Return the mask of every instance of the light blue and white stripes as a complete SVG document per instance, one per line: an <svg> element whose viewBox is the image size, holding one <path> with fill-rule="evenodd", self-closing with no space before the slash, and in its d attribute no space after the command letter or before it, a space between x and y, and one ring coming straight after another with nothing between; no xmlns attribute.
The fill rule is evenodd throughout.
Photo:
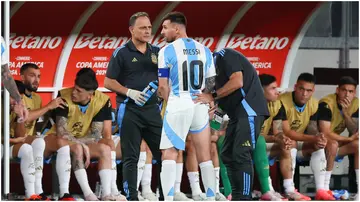
<svg viewBox="0 0 360 202"><path fill-rule="evenodd" d="M243 191L243 195L249 195L250 193L251 182L251 178L249 174L244 172L243 175L243 184L244 182Z"/></svg>

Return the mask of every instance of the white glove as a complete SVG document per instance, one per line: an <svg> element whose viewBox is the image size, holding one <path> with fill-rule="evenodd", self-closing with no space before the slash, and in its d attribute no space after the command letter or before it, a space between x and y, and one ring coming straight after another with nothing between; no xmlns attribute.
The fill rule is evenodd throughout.
<svg viewBox="0 0 360 202"><path fill-rule="evenodd" d="M129 88L126 95L135 101L135 103L144 104L146 102L145 95L144 93L136 90L130 89Z"/></svg>

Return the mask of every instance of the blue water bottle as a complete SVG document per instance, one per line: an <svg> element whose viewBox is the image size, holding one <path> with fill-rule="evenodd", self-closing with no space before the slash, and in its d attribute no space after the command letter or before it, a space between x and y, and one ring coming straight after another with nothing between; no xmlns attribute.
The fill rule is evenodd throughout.
<svg viewBox="0 0 360 202"><path fill-rule="evenodd" d="M152 96L157 90L158 88L158 81L151 81L149 84L142 92L146 94L145 96L145 100L146 100L144 104L138 103L137 102L135 103L139 106L143 106Z"/></svg>

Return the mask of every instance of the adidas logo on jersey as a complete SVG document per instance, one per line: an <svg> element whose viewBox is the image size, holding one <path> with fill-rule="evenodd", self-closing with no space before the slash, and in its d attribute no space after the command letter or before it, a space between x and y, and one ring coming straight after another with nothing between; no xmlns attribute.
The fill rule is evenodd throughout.
<svg viewBox="0 0 360 202"><path fill-rule="evenodd" d="M132 61L133 62L137 62L138 60L134 57Z"/></svg>
<svg viewBox="0 0 360 202"><path fill-rule="evenodd" d="M243 146L247 146L251 147L250 143L251 142L247 141L241 145Z"/></svg>

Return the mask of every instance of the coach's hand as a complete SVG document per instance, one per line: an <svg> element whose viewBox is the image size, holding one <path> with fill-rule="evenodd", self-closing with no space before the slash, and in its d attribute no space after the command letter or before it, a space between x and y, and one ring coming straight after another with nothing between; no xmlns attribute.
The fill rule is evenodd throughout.
<svg viewBox="0 0 360 202"><path fill-rule="evenodd" d="M85 161L84 166L85 164L85 169L87 169L90 164L90 154L89 147L87 145L83 144L82 143L83 150L85 157Z"/></svg>
<svg viewBox="0 0 360 202"><path fill-rule="evenodd" d="M199 103L199 102L203 103L208 104L213 101L214 101L214 99L212 95L208 93L202 93L198 94L195 94L193 95L198 97L195 99L195 103Z"/></svg>
<svg viewBox="0 0 360 202"><path fill-rule="evenodd" d="M142 92L136 90L130 89L129 88L126 95L135 101L135 103L137 103L144 104L146 101L145 96L146 98L146 94Z"/></svg>

